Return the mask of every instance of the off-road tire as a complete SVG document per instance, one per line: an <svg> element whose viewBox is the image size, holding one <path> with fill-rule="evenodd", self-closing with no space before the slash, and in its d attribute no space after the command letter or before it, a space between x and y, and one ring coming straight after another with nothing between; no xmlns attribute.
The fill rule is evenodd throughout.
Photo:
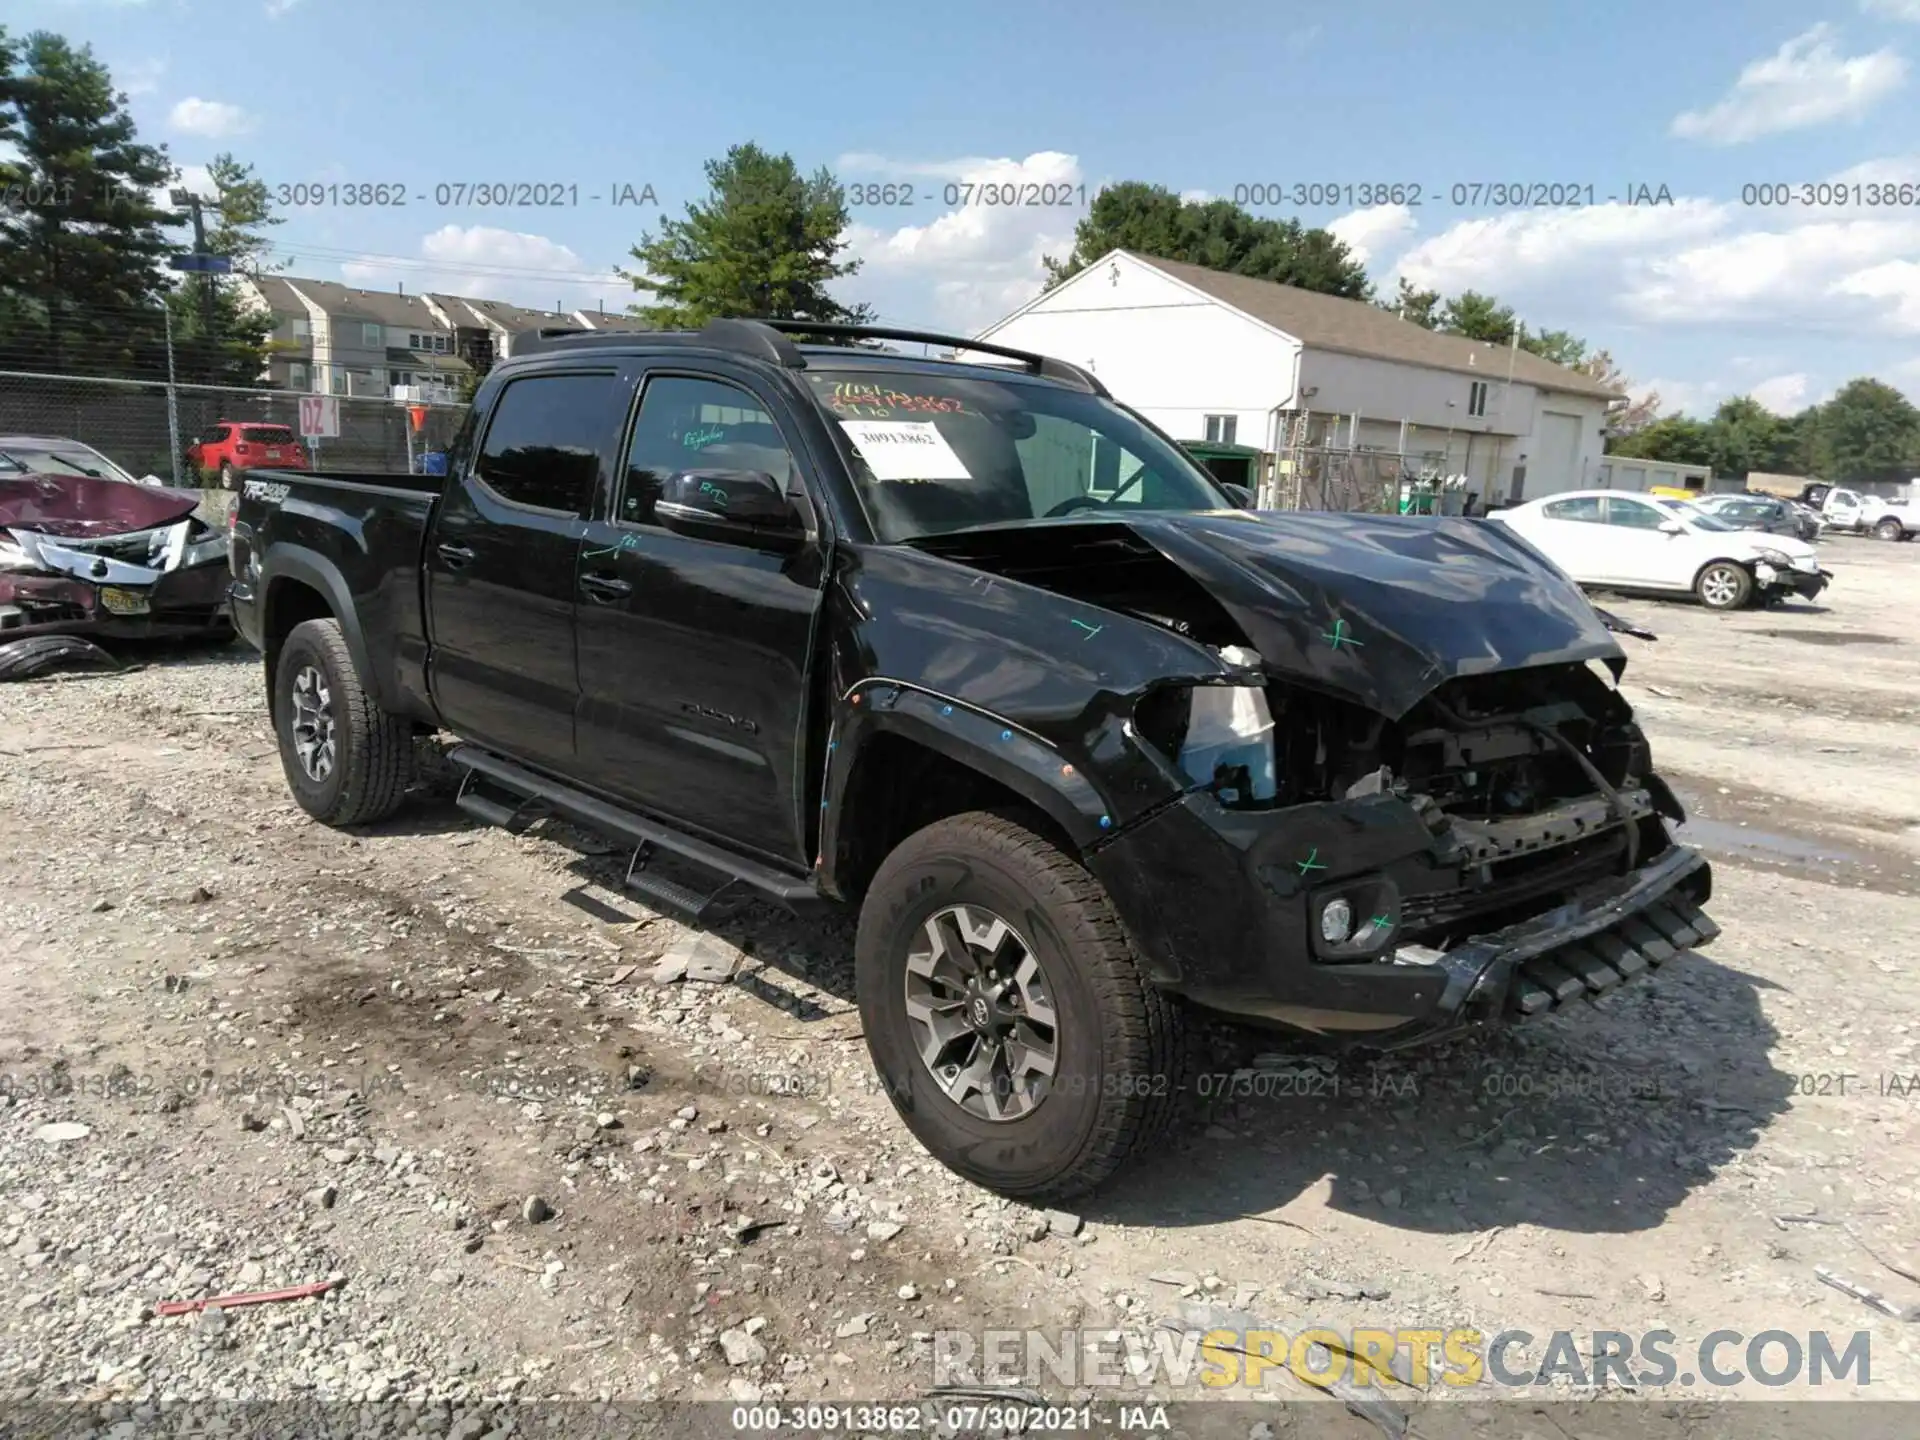
<svg viewBox="0 0 1920 1440"><path fill-rule="evenodd" d="M1744 607L1752 598L1754 587L1753 576L1740 565L1729 561L1714 561L1703 567L1696 578L1694 589L1702 604L1708 608L1720 611L1733 611Z"/></svg>
<svg viewBox="0 0 1920 1440"><path fill-rule="evenodd" d="M1905 529L1898 519L1889 517L1878 522L1873 532L1877 539L1888 542L1897 542L1905 538Z"/></svg>
<svg viewBox="0 0 1920 1440"><path fill-rule="evenodd" d="M389 816L400 805L413 773L412 723L382 709L363 686L337 619L303 621L291 631L281 650L274 677L274 721L283 770L295 801L312 817L333 827L367 824ZM317 782L306 774L295 747L293 690L296 678L308 665L317 668L326 679L336 737L336 756L329 773Z"/></svg>
<svg viewBox="0 0 1920 1440"><path fill-rule="evenodd" d="M870 1055L890 1099L909 1129L937 1160L976 1184L1025 1202L1063 1200L1097 1187L1164 1130L1183 1090L1187 1054L1182 1003L1150 984L1102 885L1077 862L1012 814L970 812L940 820L908 837L881 863L863 902L856 942L856 989ZM1050 1093L1020 1119L990 1121L970 1114L945 1093L916 1051L904 1000L907 956L927 917L956 903L980 906L1011 922L1028 943L1050 981L1058 1022L1057 1066Z"/></svg>
<svg viewBox="0 0 1920 1440"><path fill-rule="evenodd" d="M227 491L233 491L237 489L236 475L231 465L224 461L219 468L218 476L220 488Z"/></svg>

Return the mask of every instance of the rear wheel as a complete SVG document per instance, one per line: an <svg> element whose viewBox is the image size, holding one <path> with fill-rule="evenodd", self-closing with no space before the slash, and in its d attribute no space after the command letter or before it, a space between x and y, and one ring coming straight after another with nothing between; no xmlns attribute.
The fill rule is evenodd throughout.
<svg viewBox="0 0 1920 1440"><path fill-rule="evenodd" d="M897 1112L933 1157L976 1184L1025 1201L1063 1199L1096 1187L1163 1129L1182 1088L1184 1049L1180 1004L1149 984L1102 887L1081 865L1014 817L977 812L943 819L909 837L881 864L862 907L856 950L858 997L870 1054Z"/></svg>
<svg viewBox="0 0 1920 1440"><path fill-rule="evenodd" d="M1751 596L1753 588L1753 577L1742 567L1732 562L1717 561L1705 566L1696 579L1695 590L1702 603L1709 608L1717 610L1735 610L1746 604Z"/></svg>
<svg viewBox="0 0 1920 1440"><path fill-rule="evenodd" d="M236 489L235 473L231 465L223 461L219 469L219 482L222 489L230 491Z"/></svg>
<svg viewBox="0 0 1920 1440"><path fill-rule="evenodd" d="M1875 527L1874 532L1877 539L1890 542L1901 541L1905 536L1905 531L1900 521L1892 517L1883 518Z"/></svg>
<svg viewBox="0 0 1920 1440"><path fill-rule="evenodd" d="M363 688L338 621L329 619L303 622L291 631L281 651L275 674L274 715L283 769L294 798L309 815L329 825L350 826L382 819L399 807L412 773L412 723L384 711Z"/></svg>

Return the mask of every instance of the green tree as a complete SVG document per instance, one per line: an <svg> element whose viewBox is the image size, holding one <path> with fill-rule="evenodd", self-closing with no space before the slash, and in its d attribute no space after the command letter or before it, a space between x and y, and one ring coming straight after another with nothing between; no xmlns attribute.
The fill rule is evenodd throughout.
<svg viewBox="0 0 1920 1440"><path fill-rule="evenodd" d="M655 301L629 308L661 329L696 329L715 317L764 317L862 323L873 318L869 307L843 305L828 292L829 282L858 273L859 261L841 259L849 219L842 188L825 167L803 178L789 154L773 155L752 143L731 147L724 159L707 162L708 197L688 205L684 219L665 219L658 235L647 235L630 251L639 268L619 272L638 291L652 291Z"/></svg>
<svg viewBox="0 0 1920 1440"><path fill-rule="evenodd" d="M1745 478L1750 472L1778 472L1789 462L1791 438L1784 422L1751 397L1743 396L1723 401L1708 424L1708 462L1716 474Z"/></svg>
<svg viewBox="0 0 1920 1440"><path fill-rule="evenodd" d="M1627 457L1653 459L1703 465L1709 463L1710 445L1708 425L1678 412L1674 412L1653 421L1629 435L1621 437L1609 446L1608 453Z"/></svg>
<svg viewBox="0 0 1920 1440"><path fill-rule="evenodd" d="M1364 267L1330 231L1303 227L1298 221L1257 217L1227 200L1188 201L1161 185L1129 180L1101 190L1076 228L1074 247L1063 261L1044 256L1049 290L1116 248L1352 299L1368 299L1371 289Z"/></svg>
<svg viewBox="0 0 1920 1440"><path fill-rule="evenodd" d="M1417 289L1402 275L1398 281L1398 287L1395 295L1377 302L1383 308L1393 312L1401 318L1430 330L1437 329L1439 324L1439 313L1442 297L1438 291Z"/></svg>
<svg viewBox="0 0 1920 1440"><path fill-rule="evenodd" d="M60 36L36 31L21 46L5 43L0 75L0 138L10 139L14 157L8 164L15 199L0 215L0 360L54 370L150 374L163 364L158 337L169 278L162 259L171 248L163 229L179 218L157 206L152 196L174 173L164 148L140 144L123 95L114 90L107 68L85 46L77 50Z"/></svg>
<svg viewBox="0 0 1920 1440"><path fill-rule="evenodd" d="M1523 325L1520 330L1519 347L1550 362L1572 369L1580 369L1587 358L1588 348L1585 341L1564 330L1531 331Z"/></svg>
<svg viewBox="0 0 1920 1440"><path fill-rule="evenodd" d="M1841 483L1865 480L1902 478L1920 455L1920 413L1896 388L1868 377L1851 380L1821 407L1813 425L1812 450L1815 471L1825 478Z"/></svg>
<svg viewBox="0 0 1920 1440"><path fill-rule="evenodd" d="M1513 339L1517 322L1513 309L1500 303L1493 297L1469 290L1446 301L1440 315L1439 327L1443 332L1490 343L1507 344Z"/></svg>
<svg viewBox="0 0 1920 1440"><path fill-rule="evenodd" d="M226 277L184 276L170 294L177 373L182 377L209 384L257 385L270 351L271 315L245 301L239 282ZM272 211L268 186L247 166L223 151L208 166L214 193L204 201L203 211L213 219L206 229L204 252L228 257L238 275L249 276L272 272L270 228L283 222Z"/></svg>

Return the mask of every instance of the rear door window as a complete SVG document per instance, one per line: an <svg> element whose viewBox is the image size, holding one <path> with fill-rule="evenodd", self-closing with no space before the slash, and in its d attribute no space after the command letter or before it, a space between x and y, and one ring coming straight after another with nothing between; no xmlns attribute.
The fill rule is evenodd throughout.
<svg viewBox="0 0 1920 1440"><path fill-rule="evenodd" d="M529 376L509 383L496 401L473 471L476 480L499 499L526 508L584 516L618 421L616 379L612 372Z"/></svg>
<svg viewBox="0 0 1920 1440"><path fill-rule="evenodd" d="M1591 523L1599 523L1601 519L1601 503L1599 497L1582 497L1548 503L1542 507L1542 516L1547 519Z"/></svg>

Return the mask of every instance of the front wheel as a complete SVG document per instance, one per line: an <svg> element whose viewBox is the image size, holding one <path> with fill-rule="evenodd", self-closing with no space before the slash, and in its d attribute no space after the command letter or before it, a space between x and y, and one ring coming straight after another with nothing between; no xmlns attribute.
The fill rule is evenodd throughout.
<svg viewBox="0 0 1920 1440"><path fill-rule="evenodd" d="M1905 538L1905 531L1900 521L1891 517L1879 521L1874 530L1875 537L1881 541L1896 542Z"/></svg>
<svg viewBox="0 0 1920 1440"><path fill-rule="evenodd" d="M943 819L907 838L881 865L864 900L855 948L858 999L872 1062L904 1123L935 1158L971 1182L1028 1202L1065 1199L1098 1186L1163 1129L1183 1086L1184 1047L1181 1006L1148 982L1102 887L1080 864L1015 818L978 811Z"/></svg>
<svg viewBox="0 0 1920 1440"><path fill-rule="evenodd" d="M338 621L328 619L304 621L293 629L284 644L275 670L273 710L283 769L295 801L312 817L333 826L352 826L382 819L399 807L412 773L412 726L406 719L389 714L365 691Z"/></svg>
<svg viewBox="0 0 1920 1440"><path fill-rule="evenodd" d="M1720 561L1709 564L1698 574L1695 587L1697 595L1706 607L1716 610L1735 610L1746 604L1752 594L1753 578L1744 568L1731 562Z"/></svg>

